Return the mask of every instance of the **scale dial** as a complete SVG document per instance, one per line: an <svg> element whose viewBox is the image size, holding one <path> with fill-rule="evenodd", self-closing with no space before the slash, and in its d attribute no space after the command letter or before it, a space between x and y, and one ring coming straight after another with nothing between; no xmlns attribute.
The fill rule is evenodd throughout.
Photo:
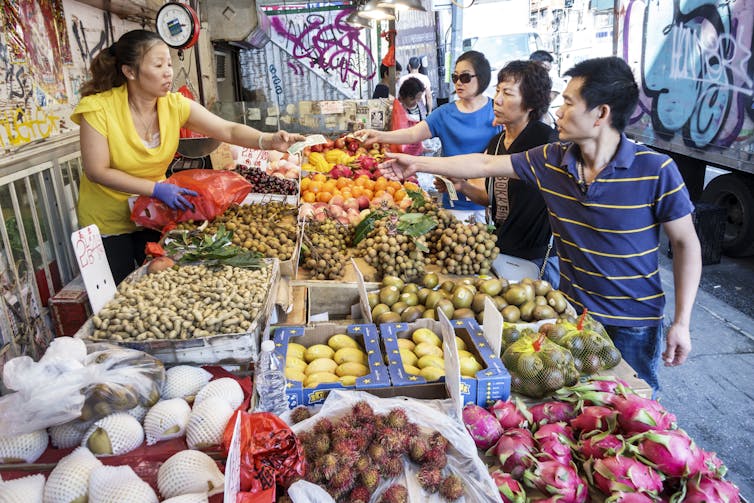
<svg viewBox="0 0 754 503"><path fill-rule="evenodd" d="M198 17L195 11L189 6L182 3L174 2L170 2L163 5L159 10L156 17L156 26L158 34L169 47L177 49L186 49L191 47L197 42L200 30L200 25Z"/></svg>

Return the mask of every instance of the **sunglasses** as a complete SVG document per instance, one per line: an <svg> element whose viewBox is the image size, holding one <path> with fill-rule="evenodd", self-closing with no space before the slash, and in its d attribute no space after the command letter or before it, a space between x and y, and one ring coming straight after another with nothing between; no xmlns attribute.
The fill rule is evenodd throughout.
<svg viewBox="0 0 754 503"><path fill-rule="evenodd" d="M452 82L455 83L460 80L461 83L466 84L470 82L473 77L476 77L476 75L467 73L458 74L452 73L451 78Z"/></svg>

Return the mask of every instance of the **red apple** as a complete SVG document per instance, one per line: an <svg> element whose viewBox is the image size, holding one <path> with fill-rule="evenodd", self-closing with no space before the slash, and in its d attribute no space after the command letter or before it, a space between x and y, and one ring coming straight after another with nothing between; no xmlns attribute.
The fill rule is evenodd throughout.
<svg viewBox="0 0 754 503"><path fill-rule="evenodd" d="M358 207L361 211L362 210L368 209L370 205L370 201L368 197L364 195L357 197Z"/></svg>

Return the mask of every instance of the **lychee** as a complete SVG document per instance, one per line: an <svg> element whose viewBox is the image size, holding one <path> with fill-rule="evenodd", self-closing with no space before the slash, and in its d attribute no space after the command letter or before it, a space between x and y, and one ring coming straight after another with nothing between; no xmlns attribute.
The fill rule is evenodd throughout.
<svg viewBox="0 0 754 503"><path fill-rule="evenodd" d="M453 501L463 496L464 490L464 486L462 480L456 475L452 474L444 478L440 485L439 491L442 496L449 501Z"/></svg>
<svg viewBox="0 0 754 503"><path fill-rule="evenodd" d="M440 469L428 467L422 467L417 474L417 478L421 486L427 491L431 493L436 493L443 479L442 473Z"/></svg>
<svg viewBox="0 0 754 503"><path fill-rule="evenodd" d="M379 503L408 503L408 492L405 486L398 484L393 484L384 491L379 499Z"/></svg>
<svg viewBox="0 0 754 503"><path fill-rule="evenodd" d="M291 420L293 424L298 423L311 417L311 413L306 406L300 406L296 408L291 412Z"/></svg>

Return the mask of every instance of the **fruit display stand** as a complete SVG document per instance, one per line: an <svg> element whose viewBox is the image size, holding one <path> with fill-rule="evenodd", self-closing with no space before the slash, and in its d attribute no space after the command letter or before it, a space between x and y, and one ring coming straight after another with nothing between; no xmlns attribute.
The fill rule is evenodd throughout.
<svg viewBox="0 0 754 503"><path fill-rule="evenodd" d="M230 334L217 334L187 339L150 339L141 341L103 340L93 338L96 329L93 317L88 320L74 336L88 343L106 342L142 351L152 355L166 364L233 364L248 365L256 359L259 350L260 338L269 333L270 319L277 292L277 284L280 278L279 263L278 259L263 259L269 269L269 279L265 288L267 292L257 315L247 332ZM135 282L147 276L147 266L141 266L124 281Z"/></svg>

